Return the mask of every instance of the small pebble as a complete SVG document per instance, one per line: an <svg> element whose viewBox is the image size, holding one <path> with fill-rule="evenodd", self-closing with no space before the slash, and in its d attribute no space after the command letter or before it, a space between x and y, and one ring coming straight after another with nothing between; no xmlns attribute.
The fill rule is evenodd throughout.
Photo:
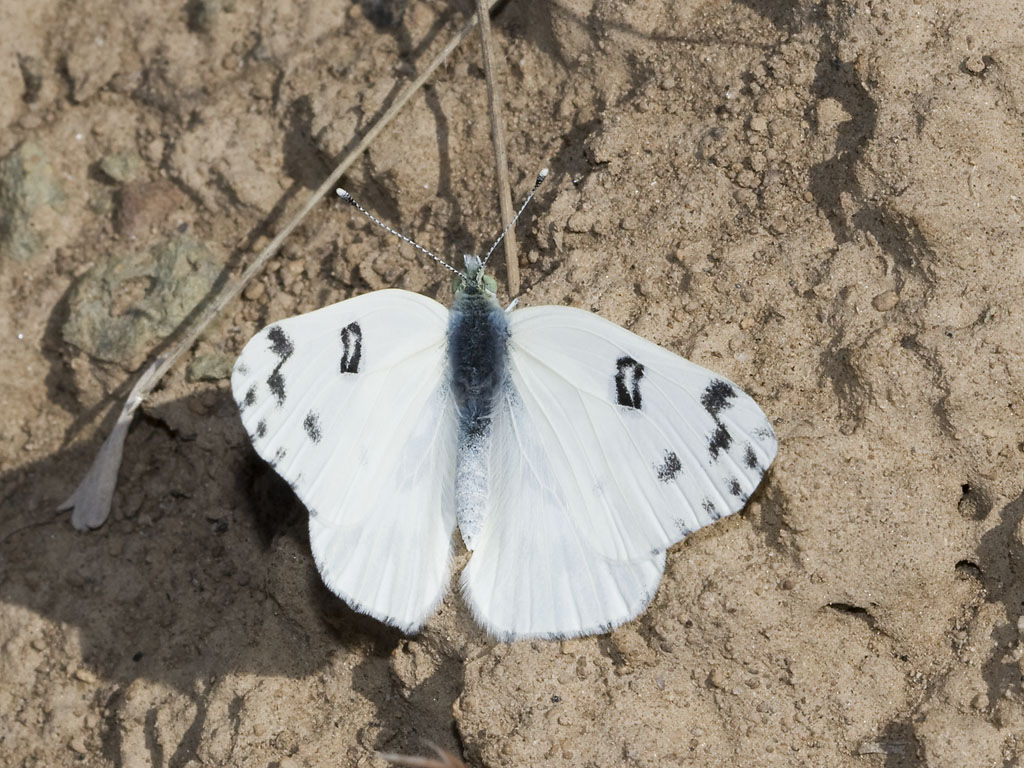
<svg viewBox="0 0 1024 768"><path fill-rule="evenodd" d="M162 138L156 137L146 144L144 148L145 159L154 165L158 165L162 162L166 144Z"/></svg>
<svg viewBox="0 0 1024 768"><path fill-rule="evenodd" d="M85 668L77 668L73 675L79 681L89 684L94 684L97 679L94 673Z"/></svg>
<svg viewBox="0 0 1024 768"><path fill-rule="evenodd" d="M737 174L736 181L741 187L748 188L754 188L758 186L760 180L756 174L749 170L742 170Z"/></svg>
<svg viewBox="0 0 1024 768"><path fill-rule="evenodd" d="M728 684L728 680L720 670L716 669L711 672L711 673L708 679L709 686L724 690Z"/></svg>
<svg viewBox="0 0 1024 768"><path fill-rule="evenodd" d="M872 305L877 311L884 312L888 311L896 307L899 302L899 296L893 290L889 290L875 296L872 301Z"/></svg>
<svg viewBox="0 0 1024 768"><path fill-rule="evenodd" d="M767 119L760 115L754 115L749 122L749 126L751 130L758 133L762 133L766 131L768 127Z"/></svg>
<svg viewBox="0 0 1024 768"><path fill-rule="evenodd" d="M243 293L244 298L249 301L254 301L259 299L265 294L265 288L263 284L257 281L249 284L245 289Z"/></svg>
<svg viewBox="0 0 1024 768"><path fill-rule="evenodd" d="M965 58L963 64L966 70L971 73L977 75L983 74L986 70L987 66L982 57L976 54L972 54Z"/></svg>
<svg viewBox="0 0 1024 768"><path fill-rule="evenodd" d="M749 189L738 189L734 194L734 200L741 205L750 208L756 207L757 203L757 195Z"/></svg>
<svg viewBox="0 0 1024 768"><path fill-rule="evenodd" d="M19 120L19 126L26 130L34 130L40 127L43 123L43 119L39 114L32 112L25 112Z"/></svg>

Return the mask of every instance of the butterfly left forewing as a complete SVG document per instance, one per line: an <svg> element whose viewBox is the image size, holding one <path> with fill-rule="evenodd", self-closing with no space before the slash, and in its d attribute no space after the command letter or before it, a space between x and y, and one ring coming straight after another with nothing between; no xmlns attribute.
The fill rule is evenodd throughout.
<svg viewBox="0 0 1024 768"><path fill-rule="evenodd" d="M537 425L555 475L570 485L565 512L597 551L615 559L639 559L664 549L699 528L742 508L776 455L777 443L769 421L754 401L731 382L592 313L565 307L539 307L510 313L510 370L514 384Z"/></svg>
<svg viewBox="0 0 1024 768"><path fill-rule="evenodd" d="M445 374L447 310L437 302L410 292L390 290L370 293L307 314L282 320L262 330L246 346L235 365L231 387L255 450L288 482L310 513L310 544L325 584L358 609L407 630L416 628L429 616L447 586L451 532L454 526L453 497L455 426Z"/></svg>

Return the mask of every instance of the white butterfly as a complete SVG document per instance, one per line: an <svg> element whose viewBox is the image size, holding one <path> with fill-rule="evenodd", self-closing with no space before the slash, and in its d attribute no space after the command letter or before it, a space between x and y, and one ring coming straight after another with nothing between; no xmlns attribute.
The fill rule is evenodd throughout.
<svg viewBox="0 0 1024 768"><path fill-rule="evenodd" d="M380 290L272 324L248 341L233 370L232 389L255 449L288 482L310 512L309 542L325 585L355 609L411 633L422 627L448 589L455 525L472 555L461 576L463 593L477 620L497 639L570 637L606 631L642 613L658 588L668 547L700 528L742 508L776 455L777 443L771 425L756 403L729 381L592 313L570 307L542 306L505 312L496 301L494 279L485 276L480 258L466 257L451 310L427 297L403 290Z"/></svg>

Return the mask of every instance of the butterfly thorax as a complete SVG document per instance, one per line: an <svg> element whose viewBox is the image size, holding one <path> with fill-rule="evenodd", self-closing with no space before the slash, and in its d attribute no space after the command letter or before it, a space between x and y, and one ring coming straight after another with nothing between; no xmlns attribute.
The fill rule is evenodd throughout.
<svg viewBox="0 0 1024 768"><path fill-rule="evenodd" d="M505 313L492 294L470 282L456 294L450 313L448 332L448 350L452 390L459 413L461 431L472 433L486 429L492 408L506 375L508 328Z"/></svg>

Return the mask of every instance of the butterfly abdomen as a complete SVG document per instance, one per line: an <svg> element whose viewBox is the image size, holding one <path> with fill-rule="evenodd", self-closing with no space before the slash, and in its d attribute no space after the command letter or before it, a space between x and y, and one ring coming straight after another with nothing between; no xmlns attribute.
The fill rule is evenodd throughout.
<svg viewBox="0 0 1024 768"><path fill-rule="evenodd" d="M487 465L492 411L506 381L509 331L505 313L495 299L472 285L457 294L450 313L448 336L448 349L450 384L459 415L456 481L456 510L461 533L468 548L473 549L476 536L482 527L489 485Z"/></svg>

